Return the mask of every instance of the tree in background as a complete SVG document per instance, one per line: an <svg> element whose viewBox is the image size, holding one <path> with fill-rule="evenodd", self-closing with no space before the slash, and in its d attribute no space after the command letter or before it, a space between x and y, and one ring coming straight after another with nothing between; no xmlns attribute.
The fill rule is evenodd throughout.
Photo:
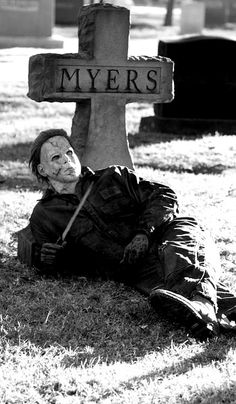
<svg viewBox="0 0 236 404"><path fill-rule="evenodd" d="M173 11L175 0L168 0L167 4L167 8L165 17L164 26L171 26L172 24L172 19Z"/></svg>

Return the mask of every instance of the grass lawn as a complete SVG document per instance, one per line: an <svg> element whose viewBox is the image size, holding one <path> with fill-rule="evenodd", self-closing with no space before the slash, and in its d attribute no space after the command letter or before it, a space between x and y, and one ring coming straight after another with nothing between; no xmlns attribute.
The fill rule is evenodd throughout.
<svg viewBox="0 0 236 404"><path fill-rule="evenodd" d="M16 50L0 52L0 65L6 73L1 77L0 108L1 127L0 140L0 292L0 403L11 404L50 404L93 403L118 404L227 403L236 403L236 335L223 335L211 341L199 342L187 335L185 330L158 317L144 296L124 285L81 277L69 279L52 279L43 277L18 262L17 257L17 246L15 233L26 225L34 205L42 193L29 172L27 164L31 143L40 130L55 127L64 127L69 133L74 110L74 104L44 103L38 104L27 98L27 84L24 74L5 76L17 65L19 69L25 65L28 55L33 50ZM152 115L152 104L129 104L127 108L127 127L131 150L136 169L140 175L169 184L179 195L181 214L196 216L212 233L220 250L222 265L222 280L236 293L236 221L235 217L236 195L235 175L236 171L236 139L234 134L226 136L219 133L200 134L194 137L154 134L138 133L138 125L142 115Z"/></svg>

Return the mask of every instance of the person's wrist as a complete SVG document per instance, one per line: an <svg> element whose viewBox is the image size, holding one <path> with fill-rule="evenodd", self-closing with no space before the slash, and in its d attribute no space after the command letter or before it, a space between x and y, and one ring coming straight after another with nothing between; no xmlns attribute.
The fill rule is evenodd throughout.
<svg viewBox="0 0 236 404"><path fill-rule="evenodd" d="M149 241L149 237L148 234L144 231L138 231L135 235L134 237L142 237L143 239L146 238L149 244L150 239Z"/></svg>

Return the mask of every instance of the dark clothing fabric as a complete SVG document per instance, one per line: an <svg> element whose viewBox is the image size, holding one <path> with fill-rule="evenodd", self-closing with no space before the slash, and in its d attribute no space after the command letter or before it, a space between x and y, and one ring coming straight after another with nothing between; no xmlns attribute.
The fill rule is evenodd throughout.
<svg viewBox="0 0 236 404"><path fill-rule="evenodd" d="M30 221L32 232L38 244L46 242L56 242L61 235L74 212L79 202L89 185L93 182L93 188L82 209L76 219L68 235L67 240L69 246L76 251L78 262L80 250L87 252L88 259L95 256L97 266L102 268L105 276L118 278L121 276L127 279L132 277L135 270L138 280L138 267L133 268L120 265L125 247L137 233L147 234L151 247L155 238L160 237L163 227L175 218L178 208L176 194L168 187L141 179L132 171L124 167L112 166L106 169L93 172L88 169L83 169L83 174L76 187L76 194L71 195L59 194L49 189L36 206L32 214Z"/></svg>
<svg viewBox="0 0 236 404"><path fill-rule="evenodd" d="M84 271L91 275L98 275L127 283L147 294L155 287L161 287L171 290L191 299L196 293L201 294L212 302L219 311L231 309L236 303L236 298L222 285L218 283L221 272L220 259L214 243L207 233L198 224L194 218L188 217L178 217L178 202L174 191L167 186L140 178L133 171L121 166L112 166L95 172L87 168L83 168L82 176L76 185L76 194L59 194L49 188L35 207L30 219L31 229L36 241L40 245L46 242L55 243L60 237L86 190L92 182L92 190L67 236L67 247L64 251L64 257L60 260L61 266L66 266L66 261L70 256L69 263L74 262L75 270L79 273ZM135 265L120 264L125 248L135 235L141 233L146 234L149 240L149 250L147 256Z"/></svg>

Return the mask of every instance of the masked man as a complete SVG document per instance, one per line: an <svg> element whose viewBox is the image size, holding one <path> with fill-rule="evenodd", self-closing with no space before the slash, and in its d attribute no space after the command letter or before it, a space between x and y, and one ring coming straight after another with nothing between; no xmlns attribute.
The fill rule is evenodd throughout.
<svg viewBox="0 0 236 404"><path fill-rule="evenodd" d="M38 266L48 272L67 272L72 265L77 273L82 273L82 269L88 275L98 275L129 284L150 296L150 302L157 311L184 325L197 338L204 339L218 335L220 329L224 326L234 330L236 315L236 298L218 281L221 271L219 255L213 241L192 217L179 217L178 212L178 202L174 191L167 186L138 177L134 171L122 166L111 166L94 172L88 167L81 167L79 160L65 131L54 129L41 132L34 142L31 153L30 164L32 171L46 186L46 191L33 210L30 220L31 231L41 251ZM64 242L60 242L61 236L84 195L92 187L84 204L72 224Z"/></svg>

